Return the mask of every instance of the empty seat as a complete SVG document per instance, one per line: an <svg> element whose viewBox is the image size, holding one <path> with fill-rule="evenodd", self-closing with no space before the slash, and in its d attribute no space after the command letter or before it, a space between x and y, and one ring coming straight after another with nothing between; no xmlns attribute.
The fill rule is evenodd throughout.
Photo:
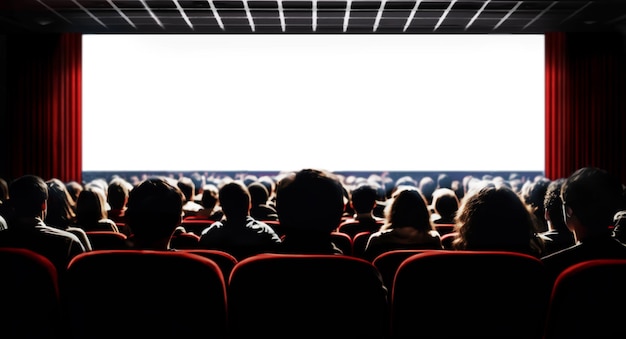
<svg viewBox="0 0 626 339"><path fill-rule="evenodd" d="M391 335L395 338L541 338L543 331L550 288L546 272L541 261L534 257L520 253L488 251L430 251L408 257L399 267L394 278L391 302Z"/></svg>
<svg viewBox="0 0 626 339"><path fill-rule="evenodd" d="M230 326L232 338L382 338L387 332L388 314L386 292L379 274L372 264L362 259L343 255L289 254L261 254L240 261L234 268L229 279L228 292Z"/></svg>
<svg viewBox="0 0 626 339"><path fill-rule="evenodd" d="M622 322L626 317L626 259L594 259L571 266L560 274L554 283L549 307L546 328L545 339L566 338L626 338L626 325Z"/></svg>
<svg viewBox="0 0 626 339"><path fill-rule="evenodd" d="M69 264L61 291L61 299L66 312L70 338L218 338L226 338L226 298L225 281L218 265L212 260L188 253L172 251L127 250L90 251L77 256Z"/></svg>
<svg viewBox="0 0 626 339"><path fill-rule="evenodd" d="M52 262L43 256L30 250L18 248L0 248L0 270L2 274L0 281L0 307L2 307L2 313L0 317L0 338L41 338L48 339L57 338L61 339L61 329L60 306L57 271Z"/></svg>
<svg viewBox="0 0 626 339"><path fill-rule="evenodd" d="M183 233L174 234L171 238L170 243L170 247L176 249L197 249L199 246L200 237L194 233L183 232Z"/></svg>

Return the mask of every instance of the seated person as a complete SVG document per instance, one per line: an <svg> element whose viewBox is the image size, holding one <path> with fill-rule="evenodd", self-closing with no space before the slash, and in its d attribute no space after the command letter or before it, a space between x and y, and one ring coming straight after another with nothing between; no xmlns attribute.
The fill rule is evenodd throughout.
<svg viewBox="0 0 626 339"><path fill-rule="evenodd" d="M610 227L613 223L613 219L620 206L622 191L622 185L617 177L602 169L591 167L585 167L579 169L567 178L561 189L561 197L563 204L563 213L566 225L573 233L576 244L541 258L551 278L555 279L562 271L575 264L583 261L595 259L603 259L626 258L626 246L613 237Z"/></svg>
<svg viewBox="0 0 626 339"><path fill-rule="evenodd" d="M126 213L126 219L132 235L129 239L130 249L161 250L166 251L171 249L170 242L175 230L182 222L184 197L179 188L173 183L164 178L158 177L149 177L130 190Z"/></svg>
<svg viewBox="0 0 626 339"><path fill-rule="evenodd" d="M278 221L278 216L276 211L274 207L270 204L269 199L269 193L265 185L260 182L256 181L248 185L248 190L250 194L251 202L250 216L258 220L263 221L271 220L274 221Z"/></svg>
<svg viewBox="0 0 626 339"><path fill-rule="evenodd" d="M279 237L270 226L251 217L249 213L251 206L250 195L246 186L238 181L233 181L223 185L219 191L219 201L225 217L220 221L215 222L202 231L199 244L200 248L221 250L229 253L239 260L256 254L268 252L276 252L281 241Z"/></svg>
<svg viewBox="0 0 626 339"><path fill-rule="evenodd" d="M426 200L417 188L410 186L404 186L398 188L391 198L391 202L386 211L386 221L379 231L371 234L364 251L363 257L368 260L373 260L379 255L389 250L404 249L443 249L440 235L431 222L431 216Z"/></svg>
<svg viewBox="0 0 626 339"><path fill-rule="evenodd" d="M563 207L560 194L562 186L566 179L562 178L550 182L546 191L543 204L546 223L549 230L539 234L544 237L545 247L544 256L574 245L575 243L573 234L568 228L563 217Z"/></svg>
<svg viewBox="0 0 626 339"><path fill-rule="evenodd" d="M544 246L543 240L537 234L539 228L529 208L517 193L505 185L486 184L467 193L463 200L459 209L455 229L457 235L453 242L453 247L458 250L499 251L507 251L523 253L539 257L543 254Z"/></svg>
<svg viewBox="0 0 626 339"><path fill-rule="evenodd" d="M337 177L331 172L315 169L303 169L297 172L285 173L277 183L276 194L276 207L281 226L285 232L280 251L285 253L304 254L344 254L332 241L331 234L340 224L344 210L344 197L343 186Z"/></svg>
<svg viewBox="0 0 626 339"><path fill-rule="evenodd" d="M106 198L106 195L101 188L93 186L94 187L89 187L80 192L76 205L76 225L74 226L81 228L87 232L92 231L109 231L120 232L114 221L108 218Z"/></svg>
<svg viewBox="0 0 626 339"><path fill-rule="evenodd" d="M352 238L358 233L363 232L368 232L373 233L379 231L385 219L374 215L374 209L376 208L379 195L377 189L372 185L368 183L362 183L352 190L349 203L354 211L354 215L341 223L337 230L340 232L347 234Z"/></svg>
<svg viewBox="0 0 626 339"><path fill-rule="evenodd" d="M7 220L8 228L0 232L0 247L14 247L30 249L50 259L60 274L64 272L71 259L77 255L86 252L86 250L77 236L67 231L45 225L44 220L47 207L48 193L48 186L40 177L32 175L25 175L12 181L9 187L9 204L11 208L11 217Z"/></svg>
<svg viewBox="0 0 626 339"><path fill-rule="evenodd" d="M456 194L452 189L446 188L438 188L433 193L433 201L432 205L434 212L432 216L433 223L438 224L454 224L456 215L460 204L459 200Z"/></svg>

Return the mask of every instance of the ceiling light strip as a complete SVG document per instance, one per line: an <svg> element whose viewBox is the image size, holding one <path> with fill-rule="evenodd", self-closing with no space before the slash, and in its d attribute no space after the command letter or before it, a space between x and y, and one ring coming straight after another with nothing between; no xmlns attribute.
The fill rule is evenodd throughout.
<svg viewBox="0 0 626 339"><path fill-rule="evenodd" d="M481 7L466 26L463 30L467 30L482 13L486 7L491 1L492 0L486 0Z"/></svg>
<svg viewBox="0 0 626 339"><path fill-rule="evenodd" d="M312 29L315 33L317 26L317 0L312 0Z"/></svg>
<svg viewBox="0 0 626 339"><path fill-rule="evenodd" d="M190 20L186 14L184 10L180 5L178 1L179 0L173 0L179 12L189 27L193 30L194 30L194 27Z"/></svg>
<svg viewBox="0 0 626 339"><path fill-rule="evenodd" d="M456 2L458 0L453 0L449 5L442 15L439 19L433 30L434 31L436 31L445 19L449 13Z"/></svg>
<svg viewBox="0 0 626 339"><path fill-rule="evenodd" d="M492 30L495 30L512 15L519 7L523 2L524 1L519 1L498 23L494 26Z"/></svg>
<svg viewBox="0 0 626 339"><path fill-rule="evenodd" d="M553 1L549 6L542 11L534 18L523 27L522 30L524 30L531 25L536 21L542 16L549 11L552 7L558 3L558 1Z"/></svg>
<svg viewBox="0 0 626 339"><path fill-rule="evenodd" d="M348 27L350 15L352 0L348 0L347 2L345 16L344 15L343 28L343 32L346 32Z"/></svg>
<svg viewBox="0 0 626 339"><path fill-rule="evenodd" d="M209 4L212 12L219 26L222 30L225 30L225 28L222 21L220 16L212 0L207 0L207 1Z"/></svg>
<svg viewBox="0 0 626 339"><path fill-rule="evenodd" d="M285 32L286 28L285 18L284 13L282 2L283 1L279 0L277 1L278 5L279 17L281 25L282 32Z"/></svg>
<svg viewBox="0 0 626 339"><path fill-rule="evenodd" d="M146 0L140 0L140 1L144 7L148 12L153 19L161 28L165 28L164 26L159 19L150 8L145 1Z"/></svg>
<svg viewBox="0 0 626 339"><path fill-rule="evenodd" d="M73 23L72 22L55 10L46 4L41 0L36 0L50 11L52 12L59 17L65 21L69 23Z"/></svg>
<svg viewBox="0 0 626 339"><path fill-rule="evenodd" d="M107 1L109 4L111 6L116 10L118 14L124 18L126 22L128 22L132 27L136 29L137 28L135 24L130 20L130 18L123 13L120 8L117 7L112 1L113 0L107 0Z"/></svg>
<svg viewBox="0 0 626 339"><path fill-rule="evenodd" d="M108 28L105 24L92 13L90 11L75 0L72 0L72 2L82 9L85 12L93 19L101 25L106 28Z"/></svg>
<svg viewBox="0 0 626 339"><path fill-rule="evenodd" d="M249 25L253 33L254 31L255 33L255 25L249 8L247 0L244 0L243 2L246 15Z"/></svg>
<svg viewBox="0 0 626 339"><path fill-rule="evenodd" d="M580 8L564 19L560 22L561 24L576 16L577 15L587 7L593 3L595 1L590 1L588 2Z"/></svg>
<svg viewBox="0 0 626 339"><path fill-rule="evenodd" d="M373 28L373 32L376 32L378 28L379 24L383 14L384 9L386 4L386 0L382 0L378 11L377 14Z"/></svg>
<svg viewBox="0 0 626 339"><path fill-rule="evenodd" d="M411 11L409 17L408 17L403 29L403 33L404 32L407 30L411 23L416 13L421 2L421 0L417 0L419 1L416 1L415 5Z"/></svg>

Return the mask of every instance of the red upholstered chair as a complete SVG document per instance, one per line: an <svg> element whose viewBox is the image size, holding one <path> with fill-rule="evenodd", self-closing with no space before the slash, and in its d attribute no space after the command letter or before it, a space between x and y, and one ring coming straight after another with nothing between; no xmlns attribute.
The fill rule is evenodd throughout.
<svg viewBox="0 0 626 339"><path fill-rule="evenodd" d="M0 306L2 310L0 318L0 338L42 338L46 339L61 338L62 324L60 314L60 306L57 271L52 262L43 256L27 249L13 248L0 248L0 271L3 275L0 279Z"/></svg>
<svg viewBox="0 0 626 339"><path fill-rule="evenodd" d="M390 294L392 293L393 282L397 269L404 260L416 254L422 253L426 251L442 251L440 250L425 250L409 249L407 250L392 250L381 254L372 261L373 265L377 268Z"/></svg>
<svg viewBox="0 0 626 339"><path fill-rule="evenodd" d="M388 311L387 294L379 274L372 264L362 259L343 255L287 254L261 254L240 261L234 268L229 279L228 294L230 329L233 338L366 338L382 338L387 332Z"/></svg>
<svg viewBox="0 0 626 339"><path fill-rule="evenodd" d="M455 232L451 232L441 236L441 241L444 249L448 250L452 250L454 249L452 244L457 235L457 233Z"/></svg>
<svg viewBox="0 0 626 339"><path fill-rule="evenodd" d="M273 220L259 220L262 222L266 224L272 228L277 234L279 237L283 237L286 233L283 226L281 225L279 221Z"/></svg>
<svg viewBox="0 0 626 339"><path fill-rule="evenodd" d="M200 236L199 236L194 233L183 232L185 233L179 233L172 236L170 242L170 247L176 249L195 249L199 247Z"/></svg>
<svg viewBox="0 0 626 339"><path fill-rule="evenodd" d="M128 249L127 236L120 232L110 231L87 231L86 234L91 244L93 250L101 250L124 249Z"/></svg>
<svg viewBox="0 0 626 339"><path fill-rule="evenodd" d="M371 232L360 232L355 235L352 240L353 240L353 256L360 258L363 258L365 248L369 239Z"/></svg>
<svg viewBox="0 0 626 339"><path fill-rule="evenodd" d="M200 236L202 231L206 228L210 226L214 221L207 219L200 219L184 218L181 224L187 232L190 232Z"/></svg>
<svg viewBox="0 0 626 339"><path fill-rule="evenodd" d="M61 299L65 308L70 338L226 338L226 298L225 281L218 265L212 260L189 253L173 251L125 250L89 251L76 256L69 264L61 289Z"/></svg>
<svg viewBox="0 0 626 339"><path fill-rule="evenodd" d="M454 232L455 224L433 224L440 235L443 236L449 233L450 233Z"/></svg>
<svg viewBox="0 0 626 339"><path fill-rule="evenodd" d="M566 338L626 338L626 326L623 321L626 317L626 259L596 259L573 265L561 273L557 278L553 286L546 324L545 339Z"/></svg>
<svg viewBox="0 0 626 339"><path fill-rule="evenodd" d="M226 252L220 250L206 249L182 249L179 251L190 253L204 257L212 260L216 262L220 268L224 277L225 281L227 281L233 268L238 261L234 256Z"/></svg>
<svg viewBox="0 0 626 339"><path fill-rule="evenodd" d="M331 240L335 245L338 248L346 255L352 255L353 251L353 242L351 238L346 234L339 232L332 232L331 235Z"/></svg>
<svg viewBox="0 0 626 339"><path fill-rule="evenodd" d="M399 266L394 279L391 301L391 333L393 338L541 338L545 321L550 288L545 268L540 260L528 255L511 252L481 251L447 251L430 251L409 257Z"/></svg>

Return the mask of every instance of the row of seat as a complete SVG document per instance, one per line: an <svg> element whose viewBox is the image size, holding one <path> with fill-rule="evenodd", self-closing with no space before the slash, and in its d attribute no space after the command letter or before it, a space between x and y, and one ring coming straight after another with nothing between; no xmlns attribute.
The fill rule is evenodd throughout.
<svg viewBox="0 0 626 339"><path fill-rule="evenodd" d="M376 264L356 257L335 255L262 254L237 262L232 259L218 262L219 251L209 251L202 255L194 251L164 252L160 251L106 250L89 252L77 256L64 272L57 272L46 258L27 250L2 247L0 251L0 269L6 274L0 281L0 299L4 308L0 323L0 338L142 338L155 337L200 338L326 337L337 338L471 338L481 337L518 338L558 338L625 337L620 321L625 315L626 260L596 260L577 265L564 272L553 286L549 285L541 261L531 256L509 252L426 251L409 255L399 261L389 289L380 284L380 271Z"/></svg>

